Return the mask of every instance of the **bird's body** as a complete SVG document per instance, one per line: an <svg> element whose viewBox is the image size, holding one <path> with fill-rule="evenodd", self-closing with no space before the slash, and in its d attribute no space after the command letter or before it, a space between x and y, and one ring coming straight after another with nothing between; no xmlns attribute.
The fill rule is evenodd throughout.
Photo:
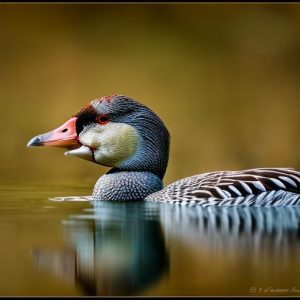
<svg viewBox="0 0 300 300"><path fill-rule="evenodd" d="M167 186L163 189L148 196L145 200L154 201L167 202L184 205L191 205L200 204L205 206L210 205L216 205L220 206L231 205L242 205L240 204L255 206L282 205L295 205L300 204L300 176L299 172L289 168L257 168L248 170L236 171L230 171L205 173L185 178L177 181Z"/></svg>
<svg viewBox="0 0 300 300"><path fill-rule="evenodd" d="M259 168L240 171L234 171L214 172L201 174L179 180L163 188L162 180L167 167L169 151L169 133L162 121L154 112L147 107L132 99L121 95L115 95L94 100L64 124L53 131L36 137L29 142L27 146L35 146L48 145L66 147L70 150L65 154L79 157L112 168L109 172L99 178L94 188L92 199L118 201L141 200L168 202L179 204L226 205L300 205L300 172L290 168Z"/></svg>

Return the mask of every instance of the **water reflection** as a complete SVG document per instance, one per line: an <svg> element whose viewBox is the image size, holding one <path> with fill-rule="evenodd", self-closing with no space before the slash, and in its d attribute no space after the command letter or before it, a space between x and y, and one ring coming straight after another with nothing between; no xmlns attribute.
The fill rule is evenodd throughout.
<svg viewBox="0 0 300 300"><path fill-rule="evenodd" d="M221 207L213 206L205 208L200 206L190 207L184 207L167 205L163 205L160 210L161 220L165 234L179 237L187 243L201 243L201 247L218 248L222 251L226 248L239 251L244 250L259 250L263 247L268 246L275 250L279 247L283 248L290 245L299 245L300 233L300 207L259 207L243 206Z"/></svg>
<svg viewBox="0 0 300 300"><path fill-rule="evenodd" d="M134 295L157 281L168 269L168 257L157 213L157 205L145 208L145 203L140 202L134 203L120 203L98 202L90 209L86 209L82 215L71 215L64 223L65 236L69 247L75 250L53 251L42 249L35 249L33 257L40 268L51 269L56 275L69 281L73 278L75 284L81 287L84 294L91 295Z"/></svg>
<svg viewBox="0 0 300 300"><path fill-rule="evenodd" d="M62 250L35 249L33 257L38 266L42 269L50 271L67 282L71 282L82 289L82 294L93 295L137 295L159 283L164 276L170 278L169 257L167 247L172 255L172 246L178 242L193 250L188 258L192 267L195 262L195 269L198 261L207 261L208 257L214 262L219 257L224 264L216 267L221 270L226 264L227 254L231 253L236 266L243 266L246 260L252 264L250 269L254 277L260 272L263 261L269 274L270 264L278 266L279 273L282 268L286 257L294 258L294 265L298 262L297 255L300 249L300 207L203 207L199 206L191 207L178 206L169 204L145 202L127 203L97 202L90 208L85 209L82 214L70 215L68 219L64 221L64 232L68 247ZM201 263L202 269L198 272L207 272L205 265ZM236 268L236 281L241 276ZM200 286L194 293L202 294ZM200 281L200 277L190 279ZM214 266L207 267L211 271Z"/></svg>

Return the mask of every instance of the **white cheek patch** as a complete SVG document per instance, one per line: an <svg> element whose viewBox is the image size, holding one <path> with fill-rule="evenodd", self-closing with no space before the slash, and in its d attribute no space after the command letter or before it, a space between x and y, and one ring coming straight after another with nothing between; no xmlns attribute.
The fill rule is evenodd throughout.
<svg viewBox="0 0 300 300"><path fill-rule="evenodd" d="M95 161L100 164L111 167L118 167L123 162L131 157L135 154L138 144L139 136L137 130L133 127L127 124L121 123L115 123L111 122L104 125L96 125L87 130L82 132L79 136L79 141L84 145L88 146L93 150L94 154Z"/></svg>

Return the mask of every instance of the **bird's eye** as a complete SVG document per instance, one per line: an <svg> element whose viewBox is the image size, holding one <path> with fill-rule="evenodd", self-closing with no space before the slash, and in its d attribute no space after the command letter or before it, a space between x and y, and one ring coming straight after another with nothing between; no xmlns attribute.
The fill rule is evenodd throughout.
<svg viewBox="0 0 300 300"><path fill-rule="evenodd" d="M108 115L104 114L102 114L97 117L97 122L102 125L107 123L109 122L109 118Z"/></svg>

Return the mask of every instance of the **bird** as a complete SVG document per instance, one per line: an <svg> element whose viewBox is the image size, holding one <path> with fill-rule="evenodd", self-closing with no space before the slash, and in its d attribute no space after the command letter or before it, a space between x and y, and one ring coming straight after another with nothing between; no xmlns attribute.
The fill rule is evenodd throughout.
<svg viewBox="0 0 300 300"><path fill-rule="evenodd" d="M171 203L178 205L229 206L243 205L254 206L283 206L300 204L300 173L293 168L254 168L245 170L208 172L181 179L164 187L163 180L169 160L170 134L160 117L152 110L141 102L127 96L117 94L101 97L91 101L62 125L51 131L34 137L28 142L27 147L40 146L50 146L67 148L65 155L81 158L103 166L110 167L110 170L99 178L94 187L92 195L92 200L117 201L136 201L140 200Z"/></svg>

